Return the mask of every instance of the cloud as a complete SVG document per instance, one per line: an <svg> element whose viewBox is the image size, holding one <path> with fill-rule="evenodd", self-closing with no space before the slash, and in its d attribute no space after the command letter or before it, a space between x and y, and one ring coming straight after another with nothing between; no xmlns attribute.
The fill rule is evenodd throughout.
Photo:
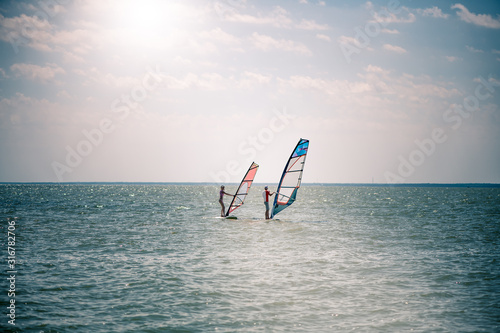
<svg viewBox="0 0 500 333"><path fill-rule="evenodd" d="M321 40L323 40L329 42L331 41L331 38L329 36L322 34L317 34L316 37L317 38Z"/></svg>
<svg viewBox="0 0 500 333"><path fill-rule="evenodd" d="M294 24L289 12L280 6L275 6L271 12L267 14L261 14L253 15L239 12L236 7L232 7L224 13L224 19L228 21L258 25L269 25L280 28L296 28L306 30L327 30L331 28L326 24L320 24L313 20L302 19L299 23Z"/></svg>
<svg viewBox="0 0 500 333"><path fill-rule="evenodd" d="M428 76L416 76L405 74L398 76L392 75L390 71L378 66L368 65L358 76L359 80L336 80L306 76L295 75L288 78L278 78L277 81L284 93L296 90L301 92L309 90L326 96L330 104L334 104L339 112L368 112L362 110L366 108L372 110L386 110L393 113L395 117L399 117L401 112L400 106L404 105L409 108L420 110L421 105L428 103L432 100L436 101L435 105L441 106L442 101L460 95L459 91L450 83L436 81ZM432 104L428 104L428 108L432 108ZM355 107L362 106L362 108Z"/></svg>
<svg viewBox="0 0 500 333"><path fill-rule="evenodd" d="M64 30L57 26L46 20L41 20L36 16L28 16L24 14L15 17L5 18L0 13L0 40L10 43L16 53L18 52L21 47L27 47L39 51L49 53L61 53L66 62L79 63L85 62L82 56L88 54L94 47L108 44L115 40L110 32L97 25L86 24L82 21L77 23L90 28L84 28L80 27L72 30ZM63 9L56 9L58 14ZM56 5L57 8L61 7Z"/></svg>
<svg viewBox="0 0 500 333"><path fill-rule="evenodd" d="M50 47L42 42L50 36L50 32L53 30L53 26L48 21L39 19L38 17L33 16L33 17L22 14L16 17L5 17L0 14L0 40L10 43L16 53L18 52L20 46L27 46L40 51L51 51Z"/></svg>
<svg viewBox="0 0 500 333"><path fill-rule="evenodd" d="M48 3L39 2L38 5L39 5L38 9L35 5L31 4L20 3L20 5L26 9L28 11L30 11L36 15L38 15L41 17L48 18L53 17L58 14L67 12L67 10L63 6L58 4L54 2L46 2Z"/></svg>
<svg viewBox="0 0 500 333"><path fill-rule="evenodd" d="M454 56L445 56L445 59L450 62L456 62L460 60L461 60L461 58Z"/></svg>
<svg viewBox="0 0 500 333"><path fill-rule="evenodd" d="M303 19L300 23L296 25L297 28L305 30L328 30L329 28L330 27L326 24L319 24L317 23L313 20L307 20Z"/></svg>
<svg viewBox="0 0 500 333"><path fill-rule="evenodd" d="M208 91L223 91L234 88L247 90L270 84L273 79L272 75L246 71L238 77L226 77L214 72L198 74L192 73L188 73L182 77L166 76L165 79L167 89L183 90L198 89Z"/></svg>
<svg viewBox="0 0 500 333"><path fill-rule="evenodd" d="M421 14L423 16L427 16L435 18L440 18L447 19L449 16L449 14L443 14L442 10L439 8L435 6L434 7L423 9L418 9L417 12Z"/></svg>
<svg viewBox="0 0 500 333"><path fill-rule="evenodd" d="M129 76L123 76L115 75L111 73L106 73L102 72L95 67L86 70L74 69L72 72L84 78L83 85L86 86L104 85L113 88L130 88L141 85L141 78Z"/></svg>
<svg viewBox="0 0 500 333"><path fill-rule="evenodd" d="M86 54L92 49L92 45L96 45L103 42L103 37L107 34L106 30L98 28L94 30L82 29L77 29L69 31L62 30L57 32L50 36L50 38L45 42L55 45L63 47L73 46L73 52L80 54Z"/></svg>
<svg viewBox="0 0 500 333"><path fill-rule="evenodd" d="M66 90L62 90L57 93L57 97L59 97L65 99L71 99L72 97Z"/></svg>
<svg viewBox="0 0 500 333"><path fill-rule="evenodd" d="M268 85L271 81L273 76L269 75L264 75L264 74L249 72L247 71L243 73L242 77L238 83L239 87L249 89L247 88L252 88L263 85Z"/></svg>
<svg viewBox="0 0 500 333"><path fill-rule="evenodd" d="M254 46L259 49L266 51L270 50L275 49L307 55L312 55L312 53L304 44L290 40L286 40L282 39L278 40L266 35L262 35L254 32L250 39Z"/></svg>
<svg viewBox="0 0 500 333"><path fill-rule="evenodd" d="M5 129L10 129L14 126L25 124L46 124L52 121L56 122L62 119L64 115L60 106L45 99L38 99L30 97L18 92L9 98L4 98L0 100L0 128Z"/></svg>
<svg viewBox="0 0 500 333"><path fill-rule="evenodd" d="M209 31L204 31L200 33L200 37L204 39L208 39L219 42L225 44L231 45L235 45L240 44L240 42L239 38L235 37L235 36L225 32L220 28L218 27Z"/></svg>
<svg viewBox="0 0 500 333"><path fill-rule="evenodd" d="M468 50L473 53L484 53L484 51L479 49L475 49L474 47L467 45L466 46L467 50Z"/></svg>
<svg viewBox="0 0 500 333"><path fill-rule="evenodd" d="M399 17L393 12L385 11L381 11L379 12L374 12L373 15L373 21L378 22L383 24L398 23L412 23L416 21L416 16L412 13L408 12L408 16L406 17ZM409 10L405 7L403 7L407 11Z"/></svg>
<svg viewBox="0 0 500 333"><path fill-rule="evenodd" d="M460 4L456 4L451 7L451 9L458 9L457 15L465 22L488 28L496 29L500 29L500 19L494 19L491 15L485 14L475 14L470 12L464 5Z"/></svg>
<svg viewBox="0 0 500 333"><path fill-rule="evenodd" d="M384 44L383 47L384 49L388 51L393 52L400 54L403 54L408 52L403 48L401 47L388 44Z"/></svg>
<svg viewBox="0 0 500 333"><path fill-rule="evenodd" d="M389 74L389 72L378 66L375 66L370 64L366 67L365 68L365 72L372 73L378 73L385 74Z"/></svg>
<svg viewBox="0 0 500 333"><path fill-rule="evenodd" d="M209 31L203 31L198 34L200 40L196 40L192 38L188 38L188 43L193 50L197 53L201 54L214 53L220 51L216 44L224 44L224 50L231 50L241 52L242 50L240 46L242 41L239 38L224 31L218 27Z"/></svg>
<svg viewBox="0 0 500 333"><path fill-rule="evenodd" d="M19 63L17 64L13 64L10 68L13 73L18 77L25 77L33 81L38 81L42 83L47 83L53 81L57 74L64 74L66 73L64 69L55 64L46 64L46 66L41 66L30 64Z"/></svg>
<svg viewBox="0 0 500 333"><path fill-rule="evenodd" d="M210 91L223 90L230 87L231 85L230 79L226 79L217 73L204 73L199 75L192 73L188 73L183 78L179 78L172 76L166 76L165 79L166 85L168 89L183 90L194 88Z"/></svg>
<svg viewBox="0 0 500 333"><path fill-rule="evenodd" d="M292 24L292 20L289 16L289 13L283 8L277 5L269 14L265 15L260 14L256 16L248 14L242 14L236 11L236 8L234 8L230 11L229 11L224 15L224 19L231 22L245 23L249 24L264 25L269 25L277 27L286 28L290 28Z"/></svg>
<svg viewBox="0 0 500 333"><path fill-rule="evenodd" d="M389 34L399 34L400 32L396 29L383 29L381 32Z"/></svg>
<svg viewBox="0 0 500 333"><path fill-rule="evenodd" d="M492 53L495 54L500 54L500 50L492 50ZM498 61L500 61L500 57L495 59Z"/></svg>
<svg viewBox="0 0 500 333"><path fill-rule="evenodd" d="M337 40L337 41L340 45L349 46L353 46L357 48L363 49L363 48L368 50L370 51L374 50L373 49L360 41L360 39L352 37L346 36L340 36Z"/></svg>

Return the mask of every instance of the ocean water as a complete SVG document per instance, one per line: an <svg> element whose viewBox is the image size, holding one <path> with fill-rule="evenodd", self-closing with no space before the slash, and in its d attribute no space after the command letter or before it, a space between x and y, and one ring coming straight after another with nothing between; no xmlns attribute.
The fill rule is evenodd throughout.
<svg viewBox="0 0 500 333"><path fill-rule="evenodd" d="M1 312L1 331L44 332L411 332L500 332L500 188L328 186L302 186L294 204L276 216L277 220L265 221L261 194L262 186L254 185L246 203L234 213L238 220L219 219L218 187L209 185L133 184L0 184L1 251L2 255ZM14 253L8 253L8 231L15 235ZM15 303L13 326L10 305L13 299ZM8 294L14 282L15 296ZM228 185L226 191L235 191L236 186Z"/></svg>

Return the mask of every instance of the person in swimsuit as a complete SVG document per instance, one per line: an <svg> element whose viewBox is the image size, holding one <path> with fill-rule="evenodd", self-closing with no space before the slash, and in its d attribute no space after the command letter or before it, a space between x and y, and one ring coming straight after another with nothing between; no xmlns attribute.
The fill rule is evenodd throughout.
<svg viewBox="0 0 500 333"><path fill-rule="evenodd" d="M234 196L234 195L229 194L224 191L225 188L224 185L222 185L220 191L220 197L219 202L221 206L221 217L225 217L225 208L223 200L223 196L226 195L235 197Z"/></svg>
<svg viewBox="0 0 500 333"><path fill-rule="evenodd" d="M271 193L268 189L268 186L265 186L265 190L262 194L264 199L264 203L266 208L265 215L265 219L269 219L269 197L275 194L273 193L275 192Z"/></svg>

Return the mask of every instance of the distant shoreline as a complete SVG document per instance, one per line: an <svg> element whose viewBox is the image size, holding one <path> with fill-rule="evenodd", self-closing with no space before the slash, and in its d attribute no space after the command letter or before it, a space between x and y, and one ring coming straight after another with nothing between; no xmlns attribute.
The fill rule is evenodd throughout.
<svg viewBox="0 0 500 333"><path fill-rule="evenodd" d="M342 187L442 187L465 188L500 188L500 183L400 183L396 184L378 183L302 183L302 186L319 186ZM208 182L0 182L0 185L185 185L183 186L197 185L218 186L220 183ZM276 183L254 183L253 186L262 186L267 185L276 186ZM224 183L227 185L236 185L240 184L235 182L233 183Z"/></svg>

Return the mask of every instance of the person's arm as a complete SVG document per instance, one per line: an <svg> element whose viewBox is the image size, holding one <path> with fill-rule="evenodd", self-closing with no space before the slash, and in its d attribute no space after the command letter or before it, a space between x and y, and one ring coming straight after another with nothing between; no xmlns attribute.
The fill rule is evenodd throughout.
<svg viewBox="0 0 500 333"><path fill-rule="evenodd" d="M222 192L226 195L235 197L233 196L236 196L225 192Z"/></svg>

